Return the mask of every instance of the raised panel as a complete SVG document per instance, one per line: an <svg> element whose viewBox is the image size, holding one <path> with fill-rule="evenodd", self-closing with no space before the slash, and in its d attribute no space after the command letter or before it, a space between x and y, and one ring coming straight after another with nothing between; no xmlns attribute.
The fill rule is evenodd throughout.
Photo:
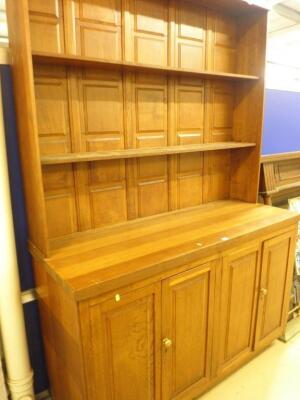
<svg viewBox="0 0 300 400"><path fill-rule="evenodd" d="M232 140L233 130L233 120L234 104L235 96L234 98L235 89L234 85L229 83L213 82L209 89L209 98L210 100L208 108L209 128L209 132L208 141L213 142L224 141L228 141Z"/></svg>
<svg viewBox="0 0 300 400"><path fill-rule="evenodd" d="M205 8L200 7L187 1L183 0L176 2L176 22L175 55L175 67L198 70L204 69L206 65L206 30L207 20Z"/></svg>
<svg viewBox="0 0 300 400"><path fill-rule="evenodd" d="M45 51L45 44L47 48L47 52L54 53L65 53L64 32L64 27L62 5L62 0L29 0L28 3L30 24L31 42L32 51Z"/></svg>
<svg viewBox="0 0 300 400"><path fill-rule="evenodd" d="M155 147L167 145L168 141L167 132L168 123L167 104L167 82L165 77L160 77L160 81L157 81L157 77L154 76L154 81L151 80L152 76L146 76L136 75L132 84L132 106L133 128L132 147Z"/></svg>
<svg viewBox="0 0 300 400"><path fill-rule="evenodd" d="M256 316L259 272L259 244L254 245L231 251L224 257L221 275L222 277L219 315L220 317L220 325L218 341L218 374L222 373L226 370L232 368L251 352L253 349L255 320Z"/></svg>
<svg viewBox="0 0 300 400"><path fill-rule="evenodd" d="M125 56L127 60L143 64L167 66L169 63L169 14L168 1L164 2L157 0L128 0L129 14L125 28L125 44Z"/></svg>
<svg viewBox="0 0 300 400"><path fill-rule="evenodd" d="M236 20L232 17L214 13L211 12L209 22L210 29L212 33L211 40L210 66L213 70L217 71L228 72L235 72L236 70L237 36L237 24Z"/></svg>
<svg viewBox="0 0 300 400"><path fill-rule="evenodd" d="M67 73L64 68L56 67L51 68L47 67L37 66L35 69L35 96L37 115L38 132L41 152L43 154L57 154L70 152L72 150L71 137L69 118L69 107Z"/></svg>
<svg viewBox="0 0 300 400"><path fill-rule="evenodd" d="M106 188L91 189L90 192L91 203L93 218L93 227L96 228L108 224L119 223L126 220L126 196L124 184L115 186L111 186ZM110 206L108 208L105 204Z"/></svg>
<svg viewBox="0 0 300 400"><path fill-rule="evenodd" d="M137 37L135 39L135 52L136 56L135 61L136 63L152 65L161 65L165 66L167 64L166 47L165 41L159 38Z"/></svg>
<svg viewBox="0 0 300 400"><path fill-rule="evenodd" d="M166 400L192 397L190 391L196 390L195 394L199 395L209 381L211 368L211 356L214 298L214 284L215 266L213 262L177 275L168 279L163 282L163 304L162 308L164 317L162 330L164 338L169 338L172 342L171 347L162 350L163 394L162 398Z"/></svg>
<svg viewBox="0 0 300 400"><path fill-rule="evenodd" d="M289 183L296 182L299 180L300 174L300 161L296 159L293 160L283 161L275 163L274 168L276 172L276 177L278 180L279 185L283 185Z"/></svg>
<svg viewBox="0 0 300 400"><path fill-rule="evenodd" d="M146 32L150 34L158 34L163 35L167 33L165 21L167 20L168 10L165 5L161 2L156 1L152 2L145 0L134 0L135 10L135 31Z"/></svg>
<svg viewBox="0 0 300 400"><path fill-rule="evenodd" d="M120 16L117 11L119 8L119 4L118 0L89 0L87 1L83 0L79 0L79 18L86 20L95 21L99 21L110 24L115 24L119 23Z"/></svg>
<svg viewBox="0 0 300 400"><path fill-rule="evenodd" d="M138 400L142 399L149 400L160 400L160 359L158 355L160 351L160 284L149 286L139 290L122 294L118 303L112 294L111 299L101 301L92 300L86 308L85 323L88 330L86 338L86 363L90 379L88 387L88 398L92 400L129 400Z"/></svg>
<svg viewBox="0 0 300 400"><path fill-rule="evenodd" d="M74 180L72 165L65 165L64 167L58 166L48 166L43 168L43 177L45 194L46 212L49 238L52 238L70 234L78 230L75 193Z"/></svg>
<svg viewBox="0 0 300 400"><path fill-rule="evenodd" d="M126 194L125 167L124 160L113 160L111 161L95 162L90 164L89 173L88 190L89 194L91 210L92 227L95 228L105 225L126 221L127 217Z"/></svg>
<svg viewBox="0 0 300 400"><path fill-rule="evenodd" d="M142 133L151 131L154 132L159 132L164 131L165 126L164 121L165 123L165 109L164 105L165 101L165 92L163 88L137 88L136 92L137 110L137 131Z"/></svg>
<svg viewBox="0 0 300 400"><path fill-rule="evenodd" d="M179 79L175 84L175 129L176 133L175 144L190 144L203 143L204 127L204 119L205 99L204 84L202 80L185 79Z"/></svg>
<svg viewBox="0 0 300 400"><path fill-rule="evenodd" d="M62 236L73 233L77 231L77 221L75 204L74 199L74 192L69 192L69 193L64 190L62 193L58 192L52 193L50 192L45 194L46 207L46 211L48 226L48 232L49 238L53 238Z"/></svg>
<svg viewBox="0 0 300 400"><path fill-rule="evenodd" d="M73 38L73 50L76 54L84 56L110 60L122 60L121 37L121 0L73 0L72 11L71 11L75 34Z"/></svg>
<svg viewBox="0 0 300 400"><path fill-rule="evenodd" d="M103 71L89 71L83 70L79 78L79 95L81 119L81 151L93 151L124 148L124 127L123 104L123 91L122 76L119 74L114 74Z"/></svg>
<svg viewBox="0 0 300 400"><path fill-rule="evenodd" d="M172 144L179 145L203 143L204 139L205 125L205 90L203 80L184 77L174 79L174 108L170 97L172 109L170 111L173 123L170 126L170 137ZM195 206L201 204L203 200L203 153L195 153L193 154L186 154L170 157L170 173L171 205L172 209L182 208ZM172 90L173 81L170 80L169 91Z"/></svg>
<svg viewBox="0 0 300 400"><path fill-rule="evenodd" d="M163 155L162 157L151 157L144 159L138 159L136 164L137 172L136 182L137 192L137 209L138 217L144 217L168 211L169 207L168 186L168 178L167 159Z"/></svg>
<svg viewBox="0 0 300 400"><path fill-rule="evenodd" d="M196 206L202 204L203 200L203 155L200 153L196 153L192 154L184 154L171 157L171 177L172 209L178 209Z"/></svg>
<svg viewBox="0 0 300 400"><path fill-rule="evenodd" d="M208 152L204 154L204 161L203 184L203 202L205 203L213 201L228 199L229 197L230 186L231 164L231 155L230 151L224 151L218 151Z"/></svg>
<svg viewBox="0 0 300 400"><path fill-rule="evenodd" d="M292 249L294 245L294 232L289 232L264 242L262 263L261 288L259 306L259 310L256 337L256 347L262 347L270 343L276 338L282 334L287 318L287 308L289 300L294 259L294 255Z"/></svg>

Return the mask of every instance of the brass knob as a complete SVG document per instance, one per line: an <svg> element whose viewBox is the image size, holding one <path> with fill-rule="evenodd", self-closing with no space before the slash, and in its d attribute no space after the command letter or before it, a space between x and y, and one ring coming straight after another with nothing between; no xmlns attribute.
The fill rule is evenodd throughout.
<svg viewBox="0 0 300 400"><path fill-rule="evenodd" d="M269 291L265 288L261 288L260 291L262 297L266 296L268 292Z"/></svg>
<svg viewBox="0 0 300 400"><path fill-rule="evenodd" d="M163 341L163 345L165 348L166 349L170 348L172 345L172 340L168 338L164 338Z"/></svg>

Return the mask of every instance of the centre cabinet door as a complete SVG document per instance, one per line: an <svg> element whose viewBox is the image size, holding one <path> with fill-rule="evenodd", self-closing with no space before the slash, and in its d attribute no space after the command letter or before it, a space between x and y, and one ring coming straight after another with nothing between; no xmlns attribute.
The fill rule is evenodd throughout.
<svg viewBox="0 0 300 400"><path fill-rule="evenodd" d="M160 362L161 344L160 338L161 332L161 303L160 299L162 286L158 283L137 289L125 289L107 296L105 298L93 299L84 303L81 307L81 321L86 374L87 378L87 400L160 400L161 396Z"/></svg>
<svg viewBox="0 0 300 400"><path fill-rule="evenodd" d="M163 282L162 293L162 390L163 400L184 399L199 395L205 388L210 379L211 371L211 362L214 302L216 261L213 261L167 279Z"/></svg>
<svg viewBox="0 0 300 400"><path fill-rule="evenodd" d="M222 266L218 274L221 284L218 308L216 314L218 321L218 331L216 337L215 350L216 354L214 358L216 365L214 368L214 374L221 375L227 373L239 366L249 354L253 351L255 322L256 316L260 266L260 247L258 242L250 244L231 250L224 256Z"/></svg>

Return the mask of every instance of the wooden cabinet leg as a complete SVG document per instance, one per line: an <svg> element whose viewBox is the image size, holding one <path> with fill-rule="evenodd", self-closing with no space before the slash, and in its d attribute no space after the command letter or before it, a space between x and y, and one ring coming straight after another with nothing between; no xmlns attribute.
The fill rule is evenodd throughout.
<svg viewBox="0 0 300 400"><path fill-rule="evenodd" d="M270 195L266 194L263 195L264 204L272 206L272 199Z"/></svg>

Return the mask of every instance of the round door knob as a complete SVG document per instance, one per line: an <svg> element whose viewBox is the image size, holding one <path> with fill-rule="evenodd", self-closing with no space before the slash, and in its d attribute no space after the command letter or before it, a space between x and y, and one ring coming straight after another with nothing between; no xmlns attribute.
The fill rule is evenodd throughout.
<svg viewBox="0 0 300 400"><path fill-rule="evenodd" d="M172 340L168 338L164 338L163 340L163 344L165 348L166 349L170 348L172 345Z"/></svg>
<svg viewBox="0 0 300 400"><path fill-rule="evenodd" d="M268 291L266 288L262 288L261 287L260 292L263 297L267 295Z"/></svg>

